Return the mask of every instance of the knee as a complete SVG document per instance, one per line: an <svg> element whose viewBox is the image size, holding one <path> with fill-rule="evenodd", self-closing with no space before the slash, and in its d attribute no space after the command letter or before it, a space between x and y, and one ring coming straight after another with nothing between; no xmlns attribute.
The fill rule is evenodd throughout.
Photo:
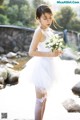
<svg viewBox="0 0 80 120"><path fill-rule="evenodd" d="M36 98L38 102L42 103L47 100L47 98L46 93L43 97L39 98L38 97Z"/></svg>

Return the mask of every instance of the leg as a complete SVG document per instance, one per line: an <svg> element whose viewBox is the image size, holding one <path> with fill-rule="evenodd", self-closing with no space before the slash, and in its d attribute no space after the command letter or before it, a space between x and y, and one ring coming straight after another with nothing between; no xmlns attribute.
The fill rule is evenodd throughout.
<svg viewBox="0 0 80 120"><path fill-rule="evenodd" d="M42 90L40 90L36 88L36 100L35 113L35 120L42 120L44 113L46 100L46 93Z"/></svg>
<svg viewBox="0 0 80 120"><path fill-rule="evenodd" d="M42 112L41 117L43 118L44 113L46 104L47 99L47 95L45 94L43 103L41 104L43 104L42 107Z"/></svg>

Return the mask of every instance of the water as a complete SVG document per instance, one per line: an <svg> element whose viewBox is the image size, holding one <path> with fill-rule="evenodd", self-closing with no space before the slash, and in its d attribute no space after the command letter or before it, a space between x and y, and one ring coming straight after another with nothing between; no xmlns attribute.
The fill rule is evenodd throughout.
<svg viewBox="0 0 80 120"><path fill-rule="evenodd" d="M48 98L46 106L45 114L44 115L44 119L42 120L80 120L80 113L68 113L65 108L64 108L62 104L64 101L65 100L70 98L74 99L78 103L80 102L80 98L79 98L73 94L71 90L72 86L76 84L79 80L80 82L80 76L74 74L74 69L75 69L77 65L75 61L71 60L72 61L61 60L58 58L57 58L53 61L56 63L55 66L55 73L57 77L56 76L56 81L54 81L53 87L51 89L48 94ZM35 90L33 85L26 84L24 83L23 85L19 84L11 87L8 86L4 89L0 91L0 114L5 113L9 114L8 115L7 120L12 120L16 119L21 120L25 119L26 120L32 120L34 119L34 115L35 99Z"/></svg>

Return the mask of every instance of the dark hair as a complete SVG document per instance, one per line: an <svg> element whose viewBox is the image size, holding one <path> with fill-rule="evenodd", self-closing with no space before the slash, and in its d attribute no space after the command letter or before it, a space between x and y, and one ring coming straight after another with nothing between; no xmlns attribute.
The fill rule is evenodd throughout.
<svg viewBox="0 0 80 120"><path fill-rule="evenodd" d="M50 8L46 5L43 4L39 6L38 7L36 10L36 19L40 19L41 15L47 13L51 14L52 15L53 14ZM62 27L58 24L54 18L53 19L53 25L57 30L57 27L62 28L64 27Z"/></svg>
<svg viewBox="0 0 80 120"><path fill-rule="evenodd" d="M46 5L41 5L37 8L36 13L36 19L41 17L42 14L48 13L52 14L52 12L50 8Z"/></svg>

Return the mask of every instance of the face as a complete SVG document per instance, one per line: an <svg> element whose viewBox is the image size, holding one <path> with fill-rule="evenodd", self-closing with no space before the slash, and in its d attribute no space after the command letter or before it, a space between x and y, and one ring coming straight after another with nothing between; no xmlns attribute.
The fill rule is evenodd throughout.
<svg viewBox="0 0 80 120"><path fill-rule="evenodd" d="M42 28L44 29L50 26L52 22L52 14L48 13L44 13L46 14L42 14L39 20L40 23Z"/></svg>

